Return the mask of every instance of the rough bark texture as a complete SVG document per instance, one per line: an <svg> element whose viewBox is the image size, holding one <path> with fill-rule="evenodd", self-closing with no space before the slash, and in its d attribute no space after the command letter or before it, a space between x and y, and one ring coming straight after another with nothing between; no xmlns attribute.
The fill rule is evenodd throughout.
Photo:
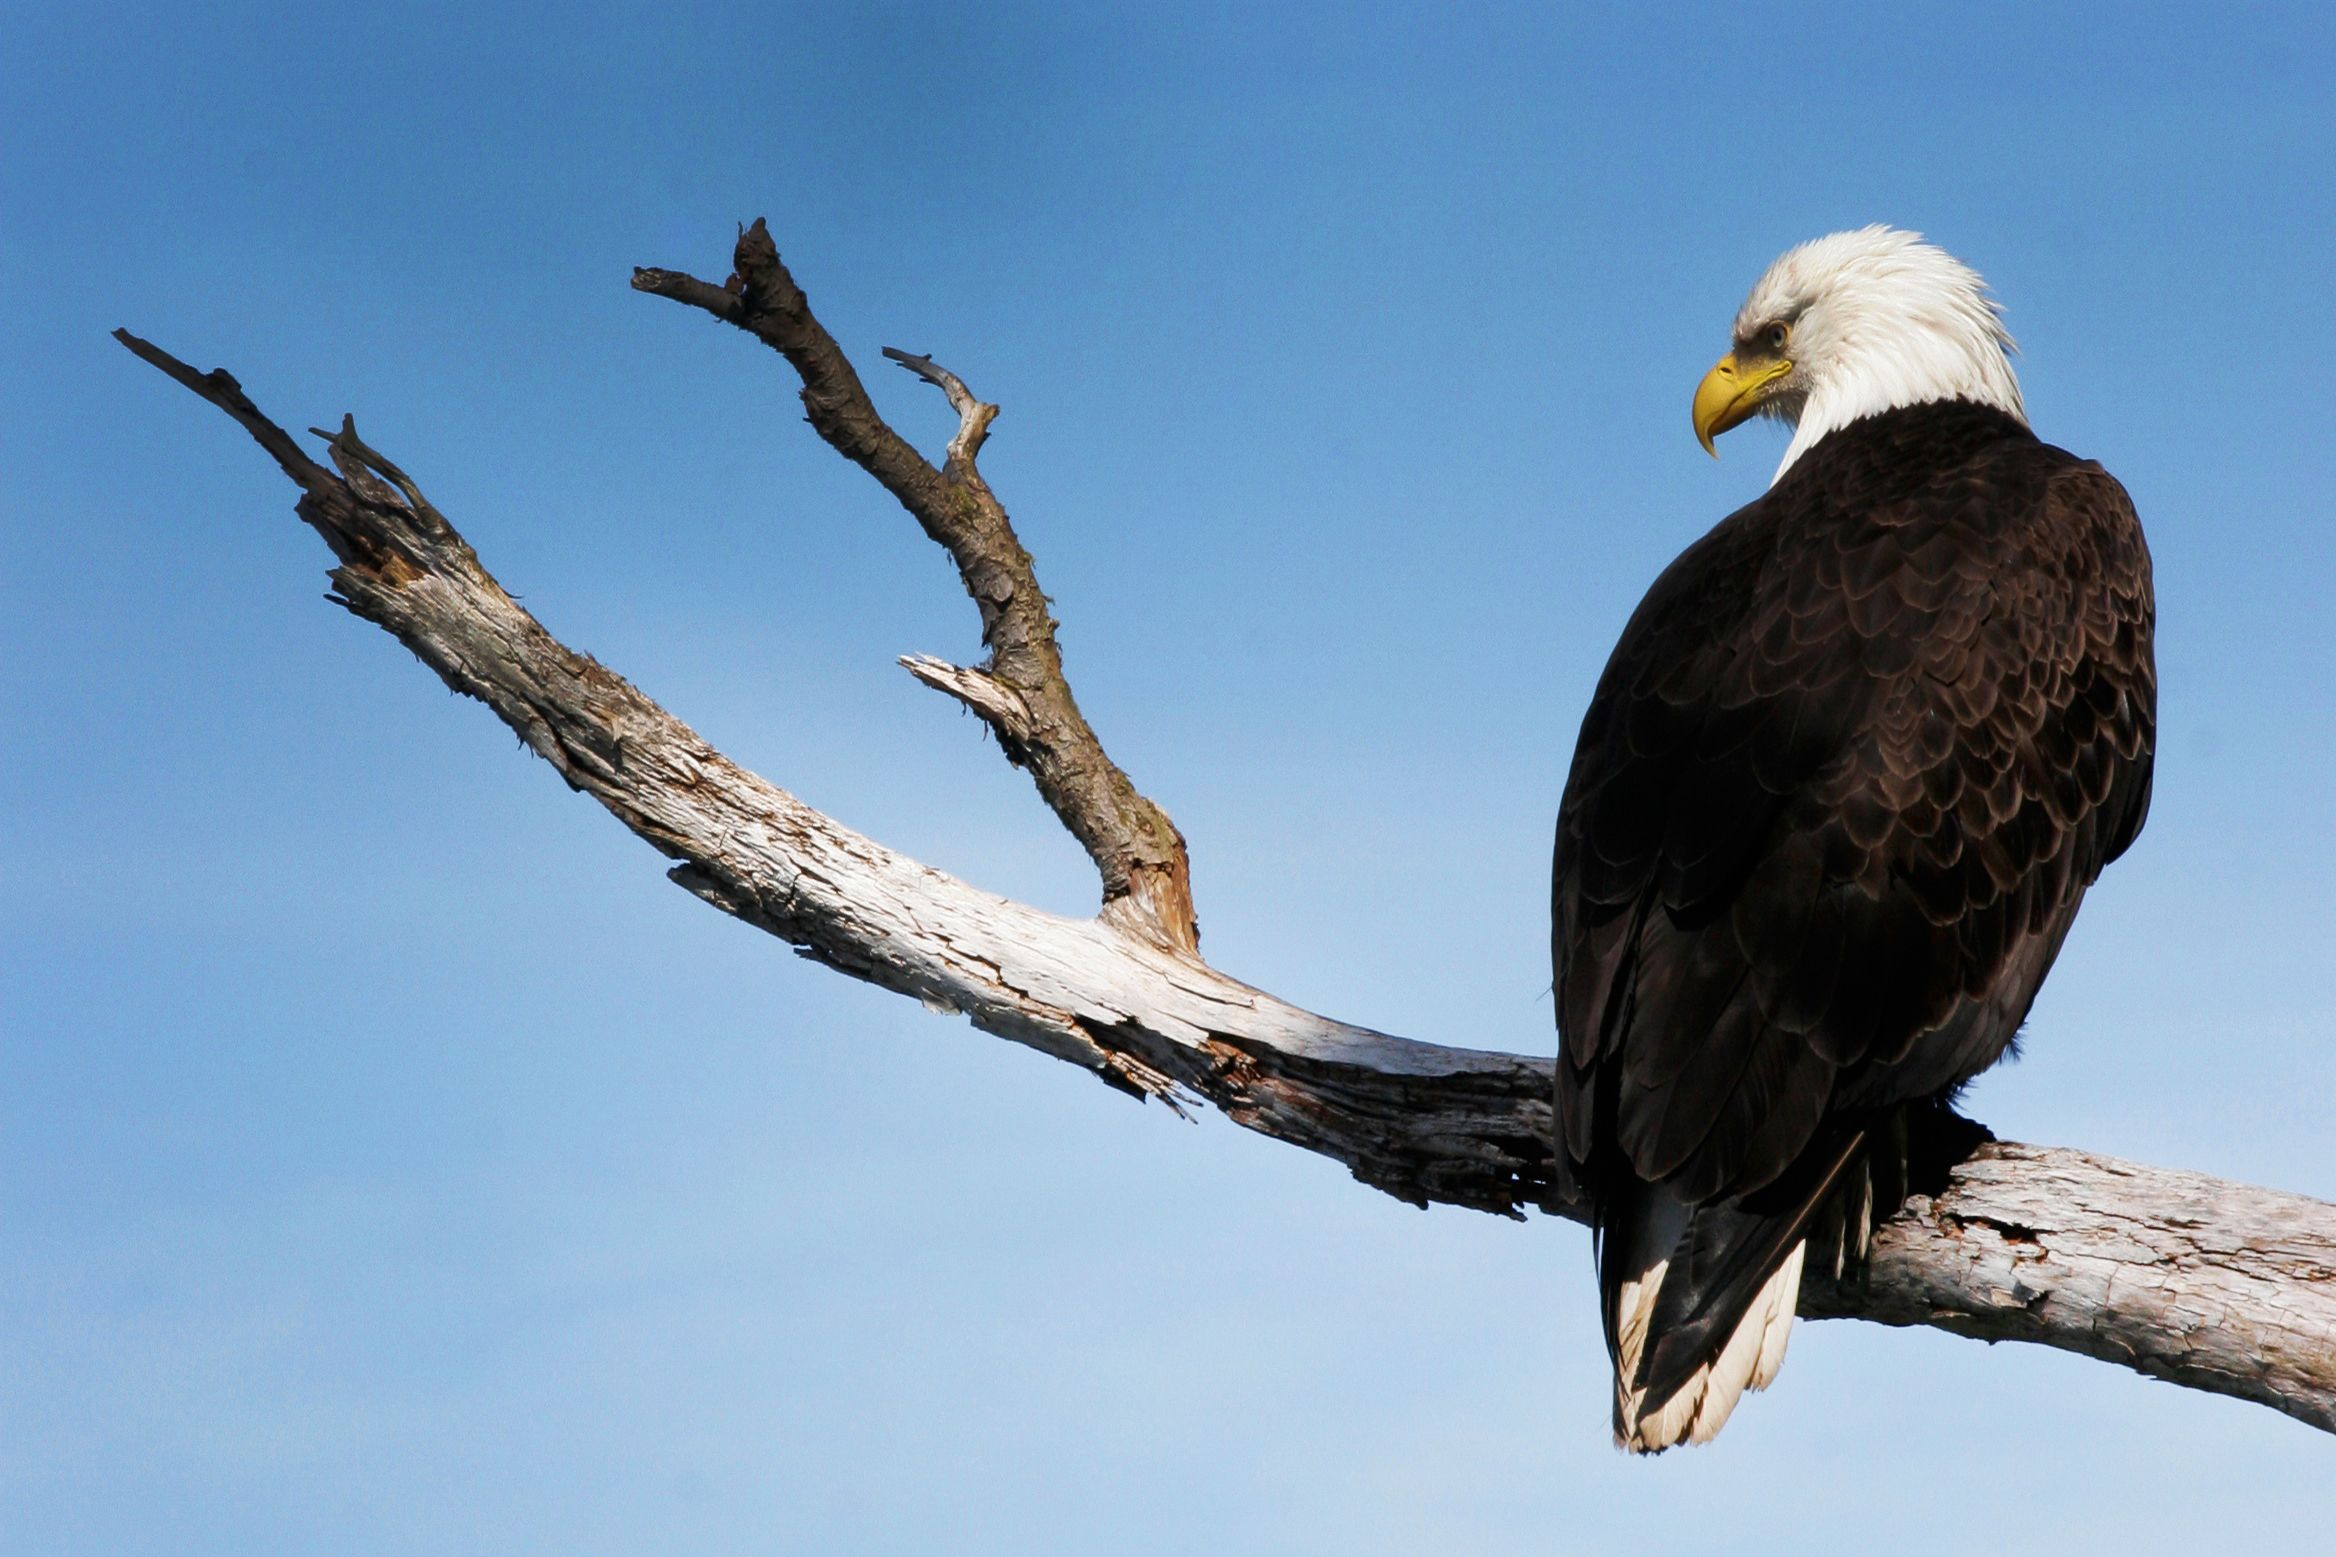
<svg viewBox="0 0 2336 1557"><path fill-rule="evenodd" d="M2326 1430L2336 1431L2336 1206L2305 1197L2067 1150L1990 1142L1955 1169L1943 1194L1917 1197L1877 1235L1871 1268L1862 1281L1804 1285L1800 1312L1811 1317L1858 1317L1895 1325L1930 1325L1980 1339L2040 1341L2192 1387L2258 1401Z"/></svg>
<svg viewBox="0 0 2336 1557"><path fill-rule="evenodd" d="M939 470L884 424L757 222L739 241L736 274L720 288L669 271L637 271L635 287L696 305L780 349L801 376L814 428L883 483L951 554L980 610L992 663L976 670L912 656L903 664L980 715L1097 863L1105 899L1099 919L1064 919L981 891L856 834L730 761L619 676L560 643L506 593L410 479L343 426L318 465L222 371L204 375L123 331L124 345L239 421L303 492L296 509L335 552L335 599L394 634L453 688L484 702L565 778L672 860L676 883L831 966L1093 1071L1118 1088L1179 1106L1205 1100L1245 1126L1339 1160L1362 1181L1410 1202L1580 1217L1554 1199L1547 1174L1552 1116L1549 1060L1411 1041L1312 1015L1199 961L1182 837L1107 757L1072 700L1035 570L973 464L995 411L927 358L891 355L947 392L961 425ZM1807 1284L1801 1311L2058 1346L2186 1385L2257 1401L2336 1432L2336 1205L2056 1148L1984 1145L1880 1232L1867 1270L1847 1280Z"/></svg>

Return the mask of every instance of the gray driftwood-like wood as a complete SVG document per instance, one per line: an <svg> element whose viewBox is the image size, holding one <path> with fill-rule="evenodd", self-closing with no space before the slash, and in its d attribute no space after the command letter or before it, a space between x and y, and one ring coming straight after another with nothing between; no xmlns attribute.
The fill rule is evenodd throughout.
<svg viewBox="0 0 2336 1557"><path fill-rule="evenodd" d="M980 716L1097 863L1104 901L1096 919L1064 919L985 892L882 847L734 764L618 675L560 643L506 593L414 482L342 423L320 464L257 409L225 371L203 374L122 330L126 347L238 421L300 489L297 512L334 551L334 599L395 635L455 690L483 701L567 781L676 863L668 874L698 897L789 942L805 956L1090 1070L1119 1089L1177 1107L1209 1103L1246 1127L1339 1160L1361 1181L1412 1203L1581 1217L1555 1199L1546 1173L1553 1111L1547 1058L1445 1047L1355 1027L1293 1007L1200 961L1183 838L1108 758L1072 699L1035 569L974 463L996 411L927 357L887 353L944 391L961 421L943 466L934 467L879 418L844 353L817 322L759 221L740 237L733 276L721 287L670 271L636 271L636 288L694 305L776 347L797 370L814 429L889 489L951 555L980 611L991 663L974 669L911 655L903 665ZM2256 1401L2336 1432L2336 1205L2065 1149L1982 1144L1880 1231L1864 1271L1805 1285L1801 1312L2057 1346L2196 1388Z"/></svg>

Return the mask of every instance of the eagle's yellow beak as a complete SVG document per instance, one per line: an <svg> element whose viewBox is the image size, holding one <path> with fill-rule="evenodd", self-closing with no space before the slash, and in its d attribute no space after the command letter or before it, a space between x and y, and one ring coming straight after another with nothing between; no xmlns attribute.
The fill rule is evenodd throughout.
<svg viewBox="0 0 2336 1557"><path fill-rule="evenodd" d="M1764 388L1791 371L1792 363L1784 358L1763 358L1743 363L1732 353L1720 359L1701 381L1693 398L1691 414L1694 431L1705 450L1716 458L1713 438L1751 417L1759 409Z"/></svg>

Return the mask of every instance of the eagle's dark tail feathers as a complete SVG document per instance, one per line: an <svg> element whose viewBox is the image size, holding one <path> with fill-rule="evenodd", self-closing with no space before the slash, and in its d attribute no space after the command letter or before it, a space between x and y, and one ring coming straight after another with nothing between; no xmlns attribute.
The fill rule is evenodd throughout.
<svg viewBox="0 0 2336 1557"><path fill-rule="evenodd" d="M1628 1179L1601 1197L1599 1281L1608 1348L1615 1367L1614 1429L1618 1445L1632 1452L1658 1452L1682 1442L1706 1442L1719 1431L1744 1391L1765 1388L1781 1366L1804 1267L1811 1262L1834 1276L1863 1258L1871 1228L1894 1212L1906 1194L1906 1133L1903 1113L1893 1109L1879 1116L1844 1122L1817 1141L1781 1180L1749 1196L1690 1206L1659 1185Z"/></svg>

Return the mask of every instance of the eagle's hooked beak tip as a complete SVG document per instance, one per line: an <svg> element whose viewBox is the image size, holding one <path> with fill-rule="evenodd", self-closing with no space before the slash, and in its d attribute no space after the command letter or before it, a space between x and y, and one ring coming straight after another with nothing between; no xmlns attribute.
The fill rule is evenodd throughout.
<svg viewBox="0 0 2336 1557"><path fill-rule="evenodd" d="M1734 352L1721 358L1698 384L1691 406L1691 422L1704 451L1718 458L1713 438L1755 415L1767 386L1791 371L1791 361L1781 358L1740 364Z"/></svg>

